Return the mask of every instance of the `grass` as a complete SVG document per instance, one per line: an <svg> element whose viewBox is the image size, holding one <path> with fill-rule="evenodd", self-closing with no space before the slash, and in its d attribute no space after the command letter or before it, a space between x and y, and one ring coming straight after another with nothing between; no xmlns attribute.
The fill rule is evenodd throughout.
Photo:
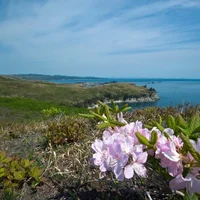
<svg viewBox="0 0 200 200"><path fill-rule="evenodd" d="M99 179L99 171L98 167L92 167L89 161L93 153L91 147L92 142L97 138L102 138L102 132L97 129L93 120L78 118L86 125L84 132L85 137L81 140L74 141L73 143L67 143L55 147L50 143L45 143L46 138L44 133L48 132L51 127L48 123L54 123L59 126L62 125L62 119L57 118L42 122L10 125L1 129L0 140L0 150L6 151L10 155L19 155L27 158L32 158L45 167L45 179L43 183L36 188L37 189L35 193L31 192L29 186L25 185L18 191L14 191L13 199L30 199L28 200L39 199L43 200L52 199L81 199L79 200L90 199L102 200L109 199L127 200L136 199L148 199L145 195L145 191L148 191L153 199L180 199L182 198L172 193L168 186L169 181L166 177L162 177L159 172L154 171L151 165L147 162L148 174L148 179L142 179L136 176L133 180L129 180L122 182L118 182L114 180L112 174L108 174L105 179ZM199 112L199 107L186 106L188 107L179 107L175 108L171 107L165 108L158 108L154 107L123 114L125 119L129 121L141 120L142 122L147 123L152 119L158 119L159 115L164 118L169 114L176 116L182 111L182 115L187 122L192 115ZM0 197L3 193L0 187Z"/></svg>
<svg viewBox="0 0 200 200"><path fill-rule="evenodd" d="M25 122L33 120L44 120L45 118L44 114L41 112L45 109L49 109L53 107L62 110L62 112L66 115L75 115L79 113L87 113L89 109L85 108L76 108L68 106L59 105L54 103L27 98L21 97L0 97L0 122L4 123L7 122Z"/></svg>
<svg viewBox="0 0 200 200"><path fill-rule="evenodd" d="M106 84L102 86L90 87L85 87L81 84L57 84L45 82L37 81L30 81L19 79L17 79L0 76L0 96L11 97L21 97L30 98L42 101L45 101L62 105L75 106L79 105L80 107L86 106L92 103L96 103L97 100L104 100L105 98L114 99L119 99L135 97L137 98L140 97L150 96L153 92L147 88L141 86L137 86L133 84L123 83L118 83Z"/></svg>
<svg viewBox="0 0 200 200"><path fill-rule="evenodd" d="M31 191L30 187L26 184L21 185L21 190L13 191L13 194L7 195L7 199L27 199L31 200L36 199L44 200L51 199L94 199L98 200L111 199L146 199L144 191L149 191L153 199L165 199L169 193L171 198L178 199L171 192L167 185L168 181L158 173L152 170L151 165L149 168L149 178L144 180L137 177L133 180L127 180L122 183L114 180L112 174L103 179L99 179L99 169L92 166L89 161L93 153L91 147L94 140L102 137L102 132L96 128L96 121L87 119L78 118L76 113L87 113L89 109L83 108L73 107L73 105L85 105L85 103L91 103L98 99L105 98L109 98L138 97L151 95L151 91L144 87L139 87L129 84L112 84L96 87L84 87L80 84L73 85L67 84L60 85L56 84L37 81L27 81L18 79L14 79L0 76L0 151L6 151L9 155L13 155L35 160L39 164L45 168L44 179L43 183L37 186L35 192ZM140 110L125 114L126 120L131 121L140 120L147 124L152 119L157 119L159 115L164 116L168 114L177 115L183 108L170 108L165 109L155 108ZM54 146L52 141L47 139L47 134L51 132L53 134L62 134L65 128L77 134L83 134L80 140L65 140L73 142ZM67 120L61 117L49 118L45 118L41 111L44 109L49 109L53 107L60 109L69 117L71 129L68 123L63 123ZM184 118L200 111L198 107L189 107L184 109ZM76 120L81 120L84 129L81 133L76 130L80 127ZM0 179L0 198L6 199L3 192ZM71 137L69 133L67 137Z"/></svg>
<svg viewBox="0 0 200 200"><path fill-rule="evenodd" d="M89 111L86 107L92 104L97 102L97 100L113 99L115 100L134 97L144 97L152 95L152 91L144 87L133 85L135 84L119 83L105 84L105 85L93 87L85 87L81 84L58 84L46 82L38 81L31 81L3 76L0 76L0 122L25 122L33 120L43 120L45 116L41 113L43 109L48 109L54 107L60 109L67 115L73 115L79 113L86 113Z"/></svg>

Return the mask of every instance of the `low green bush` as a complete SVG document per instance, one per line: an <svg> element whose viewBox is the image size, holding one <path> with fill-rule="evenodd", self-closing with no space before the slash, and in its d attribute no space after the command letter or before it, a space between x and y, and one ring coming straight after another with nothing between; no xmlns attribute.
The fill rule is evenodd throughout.
<svg viewBox="0 0 200 200"><path fill-rule="evenodd" d="M10 157L5 154L7 153L3 151L1 152L0 153L0 186L4 188L3 189L7 191L11 191L14 189L20 189L23 185L26 181L26 183L31 185L31 187L34 187L40 183L44 170L43 168L39 168L36 163L32 160L16 157Z"/></svg>
<svg viewBox="0 0 200 200"><path fill-rule="evenodd" d="M50 121L46 130L45 131L46 136L48 140L49 141L50 141L52 145L60 145L60 144L76 142L85 138L87 131L87 125L84 120L80 118L70 117L64 117L59 120L60 121L53 120L55 121Z"/></svg>

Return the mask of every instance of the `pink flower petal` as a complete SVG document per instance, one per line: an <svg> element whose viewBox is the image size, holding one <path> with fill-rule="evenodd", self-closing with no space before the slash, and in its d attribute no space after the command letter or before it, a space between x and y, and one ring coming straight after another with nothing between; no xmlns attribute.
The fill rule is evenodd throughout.
<svg viewBox="0 0 200 200"><path fill-rule="evenodd" d="M129 165L128 165L124 168L124 172L125 178L129 179L132 178L134 174L133 167L130 163Z"/></svg>
<svg viewBox="0 0 200 200"><path fill-rule="evenodd" d="M143 164L138 163L134 163L133 166L134 171L138 174L137 175L141 176L142 177L146 177L146 169Z"/></svg>
<svg viewBox="0 0 200 200"><path fill-rule="evenodd" d="M169 183L170 188L173 190L177 190L184 189L186 186L187 182L190 182L191 180L191 178L183 178L182 174L180 174L175 177L177 178L172 179Z"/></svg>

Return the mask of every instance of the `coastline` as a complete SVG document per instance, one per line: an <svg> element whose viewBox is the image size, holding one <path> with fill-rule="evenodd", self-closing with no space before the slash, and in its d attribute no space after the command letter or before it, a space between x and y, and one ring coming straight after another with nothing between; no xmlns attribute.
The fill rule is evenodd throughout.
<svg viewBox="0 0 200 200"><path fill-rule="evenodd" d="M131 98L124 100L114 100L114 103L144 103L151 102L155 102L160 99L158 95L157 96L157 92L153 97L143 97L135 98ZM97 104L93 104L90 106L88 106L88 109L92 109L98 106ZM103 103L108 104L112 103L111 102L111 100L109 100L105 99L103 102Z"/></svg>

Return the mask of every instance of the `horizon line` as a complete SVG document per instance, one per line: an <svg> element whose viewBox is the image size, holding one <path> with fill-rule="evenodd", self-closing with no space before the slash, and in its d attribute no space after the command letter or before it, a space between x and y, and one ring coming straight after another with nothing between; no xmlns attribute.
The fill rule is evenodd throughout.
<svg viewBox="0 0 200 200"><path fill-rule="evenodd" d="M29 75L34 75L51 76L61 76L72 77L89 78L94 78L111 79L160 79L165 80L165 79L169 80L167 79L174 80L200 80L200 78L192 78L188 77L184 78L178 77L164 77L166 78L160 77L101 77L89 75L85 76L75 75L57 74L52 75L48 74L26 73L18 73L16 74L0 74L0 76L12 76Z"/></svg>

